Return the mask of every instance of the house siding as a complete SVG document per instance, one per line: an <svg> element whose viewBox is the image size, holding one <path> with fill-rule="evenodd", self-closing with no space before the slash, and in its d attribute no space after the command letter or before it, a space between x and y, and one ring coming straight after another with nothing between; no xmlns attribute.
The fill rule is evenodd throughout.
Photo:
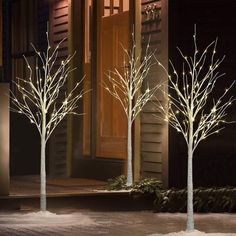
<svg viewBox="0 0 236 236"><path fill-rule="evenodd" d="M57 64L58 62L58 66L62 60L66 59L68 52L68 24L69 18L68 14L69 10L68 4L68 0L58 0L52 2L50 8L50 36L51 42L56 46L62 39L67 38L61 45L59 50L58 59ZM50 154L50 163L49 172L51 176L65 176L67 172L67 118L64 118L58 126L54 131L50 139L50 146L49 150ZM62 89L59 97L57 102L61 102L67 89L67 84Z"/></svg>
<svg viewBox="0 0 236 236"><path fill-rule="evenodd" d="M168 147L167 142L168 130L168 126L161 121L155 118L153 114L159 115L153 103L154 98L146 104L141 114L141 173L142 177L154 177L160 180L166 185L168 184ZM156 56L166 67L168 55L167 13L167 1L163 0L142 0L141 4L142 18L142 27L141 31L142 39L142 47L144 50L150 38L150 50L156 50ZM153 66L148 76L147 81L150 87L154 86L164 79L164 75L157 66ZM159 101L164 103L165 101L158 92L156 96ZM146 10L152 8L155 7L154 13L148 12Z"/></svg>

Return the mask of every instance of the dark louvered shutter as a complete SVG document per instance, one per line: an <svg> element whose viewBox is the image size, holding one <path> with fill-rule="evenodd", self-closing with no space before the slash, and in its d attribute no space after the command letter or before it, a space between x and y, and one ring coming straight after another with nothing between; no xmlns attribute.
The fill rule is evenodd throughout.
<svg viewBox="0 0 236 236"><path fill-rule="evenodd" d="M64 118L58 126L54 131L50 139L49 149L50 157L50 168L49 173L53 176L65 176L67 173L67 118ZM68 0L58 0L52 2L50 9L50 36L51 40L54 44L58 44L61 40L68 37ZM61 45L59 50L58 63L59 63L67 57L68 53L68 40L66 39ZM66 85L61 91L60 95L61 95L58 99L59 102L61 102L67 89Z"/></svg>
<svg viewBox="0 0 236 236"><path fill-rule="evenodd" d="M168 181L166 177L168 173L167 167L168 163L167 140L168 129L167 125L162 122L157 120L153 115L156 109L152 101L149 101L145 107L141 115L141 171L143 177L155 177L166 183ZM167 30L167 0L142 0L142 47L145 48L150 37L150 44L151 50L157 49L156 57L164 64L167 64L168 53ZM148 83L150 87L155 85L164 78L163 73L157 66L154 66L151 71L148 77ZM163 98L157 94L158 99L164 103Z"/></svg>

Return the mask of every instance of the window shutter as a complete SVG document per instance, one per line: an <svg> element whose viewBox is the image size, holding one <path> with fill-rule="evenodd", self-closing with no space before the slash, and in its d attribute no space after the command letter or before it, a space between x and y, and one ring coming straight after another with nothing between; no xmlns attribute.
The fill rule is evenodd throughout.
<svg viewBox="0 0 236 236"><path fill-rule="evenodd" d="M168 175L168 147L167 142L168 126L154 117L153 115L156 111L153 101L149 101L144 108L141 115L141 171L142 177L154 177L164 182L167 182L166 176ZM141 4L142 18L142 29L141 27L142 35L142 47L144 50L150 38L150 50L157 50L156 56L164 65L168 64L167 60L168 56L167 19L167 0L142 0ZM157 66L153 66L148 76L147 81L150 87L154 86L165 78L163 72L161 72L161 68ZM156 95L161 102L165 102L158 92Z"/></svg>
<svg viewBox="0 0 236 236"><path fill-rule="evenodd" d="M61 45L60 50L59 48L58 63L59 63L67 57L68 53L68 18L68 0L59 0L55 1L52 1L50 8L50 40L54 45L59 43L62 39L67 38ZM67 172L67 163L66 165L67 157L67 118L64 118L55 130L49 140L49 154L50 158L49 163L49 172L51 176L66 176ZM61 102L67 89L67 85L65 85L60 94L61 95L58 99L59 102Z"/></svg>

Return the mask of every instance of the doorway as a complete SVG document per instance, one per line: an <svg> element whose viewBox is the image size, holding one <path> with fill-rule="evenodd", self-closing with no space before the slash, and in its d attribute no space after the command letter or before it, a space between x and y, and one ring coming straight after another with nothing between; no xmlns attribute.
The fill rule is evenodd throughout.
<svg viewBox="0 0 236 236"><path fill-rule="evenodd" d="M127 132L127 119L124 111L119 101L110 95L101 85L103 81L106 81L106 77L109 72L114 70L115 68L122 73L124 65L124 53L122 47L129 49L129 13L128 8L125 12L124 9L119 10L115 13L116 7L114 10L115 5L114 3L104 8L104 14L98 22L99 26L98 39L97 83L97 129L96 156L99 157L109 158L126 159L127 153L126 154Z"/></svg>
<svg viewBox="0 0 236 236"><path fill-rule="evenodd" d="M92 1L85 1L84 10L84 61L83 65L85 77L84 88L91 88L92 92L84 97L84 111L85 115L83 118L83 153L82 157L76 159L74 174L80 177L103 179L119 175L124 174L125 168L127 132L127 125L125 113L119 102L114 98L101 86L102 82L106 80L107 71L117 69L122 72L124 64L124 55L122 47L129 49L130 29L130 20L129 1L119 0L99 1L99 3Z"/></svg>

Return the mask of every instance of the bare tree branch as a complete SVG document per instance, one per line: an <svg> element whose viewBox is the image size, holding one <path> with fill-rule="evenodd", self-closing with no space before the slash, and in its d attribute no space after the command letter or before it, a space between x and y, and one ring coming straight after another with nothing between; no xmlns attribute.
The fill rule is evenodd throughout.
<svg viewBox="0 0 236 236"><path fill-rule="evenodd" d="M236 98L231 97L227 99L226 96L229 90L231 89L235 82L232 83L219 98L217 102L213 102L212 108L208 111L205 111L204 109L215 86L218 79L225 75L223 73L219 73L218 69L224 58L218 59L215 58L216 53L217 39L208 45L201 53L197 47L196 35L194 35L194 53L192 57L185 56L181 49L177 48L183 60L183 70L181 73L177 73L172 62L170 64L173 71L173 75L170 75L166 69L156 57L157 64L162 67L169 79L169 88L170 94L164 96L168 98L168 107L164 107L157 99L157 108L164 116L164 120L168 122L175 129L183 135L188 146L189 139L189 127L191 123L194 128L193 137L193 152L199 144L199 142L213 134L218 132L223 128L219 125L222 124L229 123L225 120L227 107L228 108ZM211 65L207 65L209 61Z"/></svg>

